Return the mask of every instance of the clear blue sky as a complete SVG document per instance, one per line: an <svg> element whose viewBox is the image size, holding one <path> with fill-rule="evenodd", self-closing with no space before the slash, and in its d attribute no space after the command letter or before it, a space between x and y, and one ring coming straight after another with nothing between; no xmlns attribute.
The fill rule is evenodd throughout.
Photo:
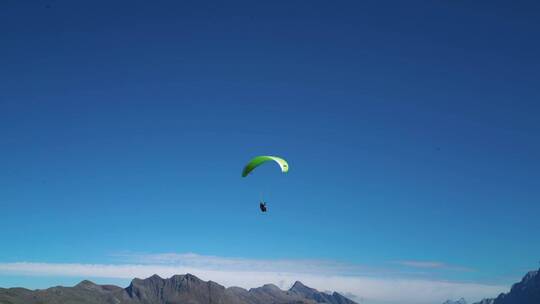
<svg viewBox="0 0 540 304"><path fill-rule="evenodd" d="M511 282L540 260L540 140L540 23L538 2L474 1L399 1L392 2L258 1L206 3L183 1L134 1L116 2L44 1L4 1L0 6L0 262L111 263L111 255L121 252L193 252L204 255L266 259L324 259L356 264L385 265L394 261L434 261L471 268L476 271L448 274L450 279ZM292 169L284 176L268 165L246 180L240 177L242 166L252 155L275 154L287 158ZM260 192L269 200L270 212L263 216L257 211ZM0 287L12 281L0 275Z"/></svg>

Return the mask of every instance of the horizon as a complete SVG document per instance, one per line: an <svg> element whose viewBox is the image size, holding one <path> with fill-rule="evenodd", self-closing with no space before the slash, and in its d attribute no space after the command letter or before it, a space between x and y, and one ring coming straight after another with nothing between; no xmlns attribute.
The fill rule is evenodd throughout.
<svg viewBox="0 0 540 304"><path fill-rule="evenodd" d="M205 280L216 278L246 285L264 282L284 286L297 279L319 290L325 286L366 299L364 304L439 304L450 298L472 301L506 291L528 271L539 266L540 201L540 55L540 2L392 2L386 6L376 2L228 2L164 1L154 5L141 1L76 3L65 0L48 0L32 2L8 1L0 4L0 29L4 44L0 51L0 210L0 287L42 288L92 278L101 283L125 282L132 275L197 269ZM291 167L285 175L276 164L264 164L246 177L241 177L242 169L256 155L275 155L285 158ZM259 201L268 201L268 213L259 212Z"/></svg>

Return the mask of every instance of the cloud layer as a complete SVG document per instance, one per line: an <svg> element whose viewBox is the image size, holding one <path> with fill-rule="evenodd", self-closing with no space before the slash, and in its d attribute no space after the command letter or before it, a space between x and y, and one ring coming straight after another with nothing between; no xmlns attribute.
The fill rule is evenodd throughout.
<svg viewBox="0 0 540 304"><path fill-rule="evenodd" d="M355 297L355 300L364 299L365 303L436 304L448 299L463 297L473 301L486 297L492 297L503 291L507 290L509 286L503 286L412 278L384 276L380 277L373 275L376 270L351 264L353 271L349 270L346 264L328 261L304 260L263 260L206 256L194 254L177 254L133 255L120 255L129 261L129 264L78 264L56 263L0 263L0 275L16 275L130 279L135 277L144 278L156 274L166 278L175 274L192 273L204 280L212 280L227 286L238 286L246 288L257 287L267 283L273 283L284 289L288 288L297 280L320 290L332 290ZM365 268L367 273L362 273Z"/></svg>
<svg viewBox="0 0 540 304"><path fill-rule="evenodd" d="M466 272L473 271L473 269L466 267L451 265L445 263L433 261L414 261L411 260L407 261L398 261L394 263L402 266L418 268L435 269L440 269L456 271L464 271Z"/></svg>

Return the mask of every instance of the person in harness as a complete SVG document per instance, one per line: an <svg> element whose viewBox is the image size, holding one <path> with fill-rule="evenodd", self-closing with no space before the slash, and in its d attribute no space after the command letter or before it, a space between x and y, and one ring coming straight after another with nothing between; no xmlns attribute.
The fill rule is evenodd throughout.
<svg viewBox="0 0 540 304"><path fill-rule="evenodd" d="M267 212L266 202L260 202L260 206L261 212Z"/></svg>

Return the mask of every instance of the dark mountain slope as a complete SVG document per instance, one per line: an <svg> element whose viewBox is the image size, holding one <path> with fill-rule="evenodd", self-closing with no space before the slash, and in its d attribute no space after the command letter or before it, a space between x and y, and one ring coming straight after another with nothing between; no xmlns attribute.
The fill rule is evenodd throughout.
<svg viewBox="0 0 540 304"><path fill-rule="evenodd" d="M497 297L493 299L485 299L475 304L540 304L540 270L537 271L532 271L526 274L520 282L513 285L510 292L501 294Z"/></svg>

